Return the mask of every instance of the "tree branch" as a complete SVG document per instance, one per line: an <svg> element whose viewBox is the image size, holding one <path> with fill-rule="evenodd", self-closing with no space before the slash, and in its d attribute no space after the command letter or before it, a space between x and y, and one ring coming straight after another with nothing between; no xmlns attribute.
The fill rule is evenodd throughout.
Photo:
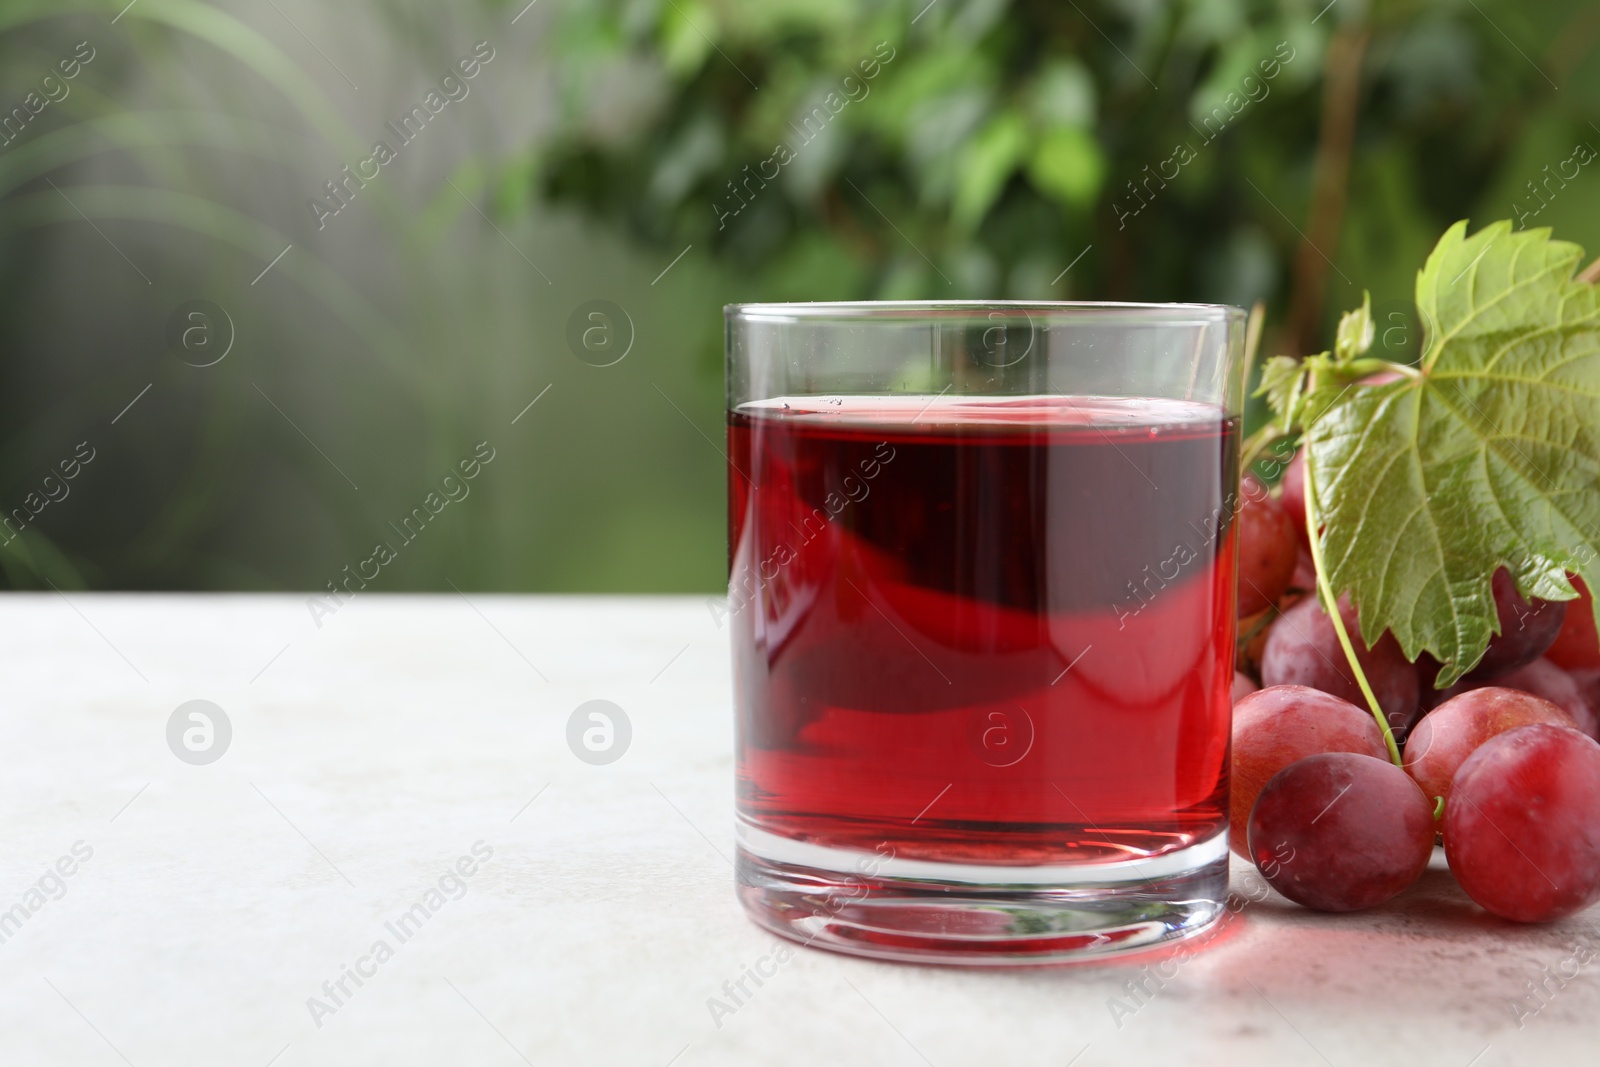
<svg viewBox="0 0 1600 1067"><path fill-rule="evenodd" d="M1300 354L1321 350L1317 342L1322 323L1330 258L1336 250L1346 202L1351 157L1359 102L1362 63L1371 33L1363 26L1341 26L1330 39L1325 66L1321 120L1313 187L1305 234L1295 258L1289 327L1291 339Z"/></svg>

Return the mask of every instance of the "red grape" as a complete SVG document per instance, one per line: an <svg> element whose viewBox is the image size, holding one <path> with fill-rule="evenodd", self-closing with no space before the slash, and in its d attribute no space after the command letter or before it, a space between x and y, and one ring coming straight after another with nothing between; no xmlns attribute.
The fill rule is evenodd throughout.
<svg viewBox="0 0 1600 1067"><path fill-rule="evenodd" d="M1256 614L1272 606L1288 587L1296 567L1297 545L1294 525L1282 506L1252 474L1242 478L1238 516L1238 597L1237 614L1241 618Z"/></svg>
<svg viewBox="0 0 1600 1067"><path fill-rule="evenodd" d="M1283 768L1305 757L1328 752L1351 752L1387 759L1387 750L1376 722L1368 712L1348 702L1317 690L1299 686L1276 686L1251 693L1238 700L1233 711L1232 737L1230 845L1239 855L1248 857L1246 826L1252 807L1263 786Z"/></svg>
<svg viewBox="0 0 1600 1067"><path fill-rule="evenodd" d="M1231 692L1231 702L1236 703L1243 697L1251 693L1258 691L1258 687L1249 676L1239 671L1235 671Z"/></svg>
<svg viewBox="0 0 1600 1067"><path fill-rule="evenodd" d="M1318 754L1297 761L1275 775L1258 796L1248 822L1249 854L1268 883L1289 899L1315 910L1336 912L1353 911L1384 903L1415 882L1428 865L1435 837L1433 807L1414 781L1387 760L1348 752Z"/></svg>
<svg viewBox="0 0 1600 1067"><path fill-rule="evenodd" d="M1554 641L1562 628L1567 609L1566 601L1525 600L1517 591L1513 577L1503 568L1493 574L1492 588L1500 632L1492 637L1482 658L1466 677L1470 680L1481 681L1493 679L1539 658Z"/></svg>
<svg viewBox="0 0 1600 1067"><path fill-rule="evenodd" d="M1581 578L1569 574L1569 579L1580 594L1577 600L1567 602L1567 609L1562 626L1554 642L1544 654L1547 658L1565 670L1600 669L1600 641L1593 615L1592 596Z"/></svg>
<svg viewBox="0 0 1600 1067"><path fill-rule="evenodd" d="M1483 908L1503 918L1524 922L1548 921L1573 914L1600 899L1600 744L1571 728L1536 723L1509 730L1484 744L1459 768L1444 814L1445 851L1451 869L1465 892Z"/></svg>
<svg viewBox="0 0 1600 1067"><path fill-rule="evenodd" d="M1448 797L1457 771L1476 749L1495 736L1513 728L1536 723L1572 726L1572 720L1561 708L1537 696L1508 688L1489 686L1469 690L1447 700L1422 718L1410 735L1404 756L1404 766L1429 797Z"/></svg>
<svg viewBox="0 0 1600 1067"><path fill-rule="evenodd" d="M1430 677L1423 680L1425 689L1423 701L1425 706L1436 706L1464 692L1490 687L1513 689L1539 697L1561 708L1572 720L1572 725L1594 737L1596 730L1596 717L1589 697L1577 678L1553 664L1546 658L1541 658L1487 682L1462 680L1442 691L1428 688ZM1419 659L1419 678L1423 676ZM1437 661L1430 664L1437 671Z"/></svg>
<svg viewBox="0 0 1600 1067"><path fill-rule="evenodd" d="M1302 544L1307 542L1305 527L1305 453L1303 449L1297 451L1287 466L1280 484L1281 501L1295 528L1298 538Z"/></svg>
<svg viewBox="0 0 1600 1067"><path fill-rule="evenodd" d="M1596 725L1595 715L1579 684L1569 672L1563 670L1546 658L1541 658L1495 679L1493 685L1514 689L1540 697L1559 707L1568 714L1577 729L1594 737Z"/></svg>
<svg viewBox="0 0 1600 1067"><path fill-rule="evenodd" d="M1453 686L1442 690L1435 687L1438 674L1442 669L1442 664L1427 652L1421 652L1414 665L1419 681L1419 707L1425 713L1463 690Z"/></svg>
<svg viewBox="0 0 1600 1067"><path fill-rule="evenodd" d="M1276 615L1266 618L1265 624L1254 627L1254 631L1241 650L1240 662L1236 662L1236 669L1244 670L1255 678L1259 678L1260 666L1266 643L1270 635L1272 622ZM1285 610L1294 603L1296 598L1291 594L1279 602Z"/></svg>
<svg viewBox="0 0 1600 1067"><path fill-rule="evenodd" d="M1589 726L1586 732L1600 740L1600 669L1578 669L1567 672L1577 686L1589 712L1588 719ZM1580 729L1584 720L1579 720Z"/></svg>
<svg viewBox="0 0 1600 1067"><path fill-rule="evenodd" d="M1310 686L1364 707L1365 700L1349 667L1331 621L1314 595L1295 604L1274 623L1262 657L1261 675L1264 686L1288 684ZM1386 633L1370 650L1362 641L1354 609L1341 600L1341 614L1363 670L1392 729L1410 724L1419 703L1419 685L1416 671L1406 659L1393 635Z"/></svg>
<svg viewBox="0 0 1600 1067"><path fill-rule="evenodd" d="M1306 590L1314 593L1317 588L1316 576L1314 562L1307 547L1303 545L1298 549L1296 568L1291 581L1291 588Z"/></svg>

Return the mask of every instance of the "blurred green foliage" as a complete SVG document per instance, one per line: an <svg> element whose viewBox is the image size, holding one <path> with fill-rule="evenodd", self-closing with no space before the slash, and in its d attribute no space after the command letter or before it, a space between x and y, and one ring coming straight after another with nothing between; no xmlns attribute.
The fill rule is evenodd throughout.
<svg viewBox="0 0 1600 1067"><path fill-rule="evenodd" d="M1325 57L1334 34L1363 38L1346 211L1336 241L1322 251L1336 263L1323 324L1370 287L1378 303L1409 296L1410 278L1437 236L1454 219L1510 217L1516 192L1580 140L1600 136L1589 122L1600 109L1600 76L1592 57L1600 20L1592 3L1521 4L1304 2L1068 3L991 0L751 5L677 1L573 5L556 20L557 124L528 154L529 193L537 202L573 206L664 250L695 241L742 279L738 290L769 299L991 297L1249 301L1288 299L1295 250L1307 225L1326 100ZM718 220L753 165L767 157L883 40L896 51L861 101L851 101L735 219ZM1571 239L1596 241L1592 189L1553 203L1547 220ZM1161 165L1182 145L1195 156L1176 176ZM1086 246L1094 250L1063 277L1060 271Z"/></svg>
<svg viewBox="0 0 1600 1067"><path fill-rule="evenodd" d="M0 548L4 579L15 587L323 589L483 439L500 451L471 492L385 569L376 589L714 590L723 582L720 305L741 300L964 298L1267 301L1269 353L1327 348L1336 316L1369 289L1390 359L1416 348L1409 289L1426 252L1450 221L1516 218L1600 250L1599 176L1549 180L1579 141L1600 147L1600 8L1588 1L1151 0L588 0L340 5L142 0L112 23L123 3L12 1L0 10L0 108L19 102L78 40L92 40L98 58L0 156L0 508L12 514L80 440L95 442L97 460ZM322 230L306 204L478 39L498 52L474 87ZM198 297L229 309L239 347L212 369L175 359L165 334L173 308ZM573 309L599 297L627 310L635 347L612 368L581 363L564 341Z"/></svg>

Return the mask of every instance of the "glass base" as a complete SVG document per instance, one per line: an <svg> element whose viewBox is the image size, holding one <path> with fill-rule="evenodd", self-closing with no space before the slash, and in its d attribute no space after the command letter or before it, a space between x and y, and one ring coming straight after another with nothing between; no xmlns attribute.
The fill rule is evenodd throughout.
<svg viewBox="0 0 1600 1067"><path fill-rule="evenodd" d="M1224 913L1229 871L1226 831L1198 845L1147 860L1078 866L988 866L899 859L889 854L827 847L783 838L740 823L736 882L741 903L757 924L803 944L859 956L904 962L977 966L1009 966L1089 960L1160 947L1209 929Z"/></svg>

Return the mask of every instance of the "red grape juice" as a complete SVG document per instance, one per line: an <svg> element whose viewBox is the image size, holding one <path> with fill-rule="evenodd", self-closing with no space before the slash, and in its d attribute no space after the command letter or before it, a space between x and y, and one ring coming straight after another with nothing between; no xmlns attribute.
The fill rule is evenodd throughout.
<svg viewBox="0 0 1600 1067"><path fill-rule="evenodd" d="M1234 470L1239 424L1214 407L1184 401L1086 397L852 397L775 399L742 405L730 417L730 599L738 728L737 791L742 823L791 840L919 860L998 865L1093 864L1158 856L1209 840L1226 831L1231 686L1235 632Z"/></svg>

